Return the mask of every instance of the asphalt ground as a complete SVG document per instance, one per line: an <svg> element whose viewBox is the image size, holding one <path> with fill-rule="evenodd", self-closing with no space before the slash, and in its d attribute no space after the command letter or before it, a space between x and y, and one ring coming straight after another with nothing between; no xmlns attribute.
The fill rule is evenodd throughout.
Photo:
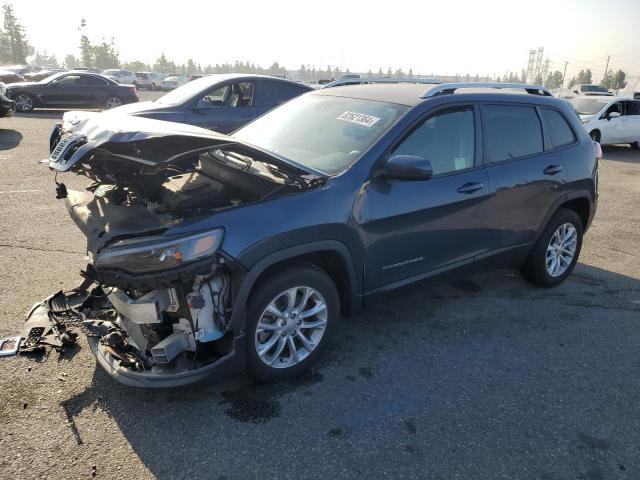
<svg viewBox="0 0 640 480"><path fill-rule="evenodd" d="M210 479L289 478L570 479L640 479L640 154L622 146L606 148L600 175L600 202L597 216L586 236L579 265L565 284L550 290L534 288L512 270L472 276L441 286L415 286L343 322L316 370L299 380L267 386L257 385L242 375L221 382L170 391L137 390L116 384L96 364L83 338L78 349L61 358L53 352L46 361L22 357L0 358L0 478L203 478ZM78 270L85 265L83 239L55 196L52 173L37 162L47 156L47 132L61 116L60 111L41 111L0 120L0 337L20 332L28 308L53 292L79 284ZM72 177L63 179L72 186L82 184Z"/></svg>

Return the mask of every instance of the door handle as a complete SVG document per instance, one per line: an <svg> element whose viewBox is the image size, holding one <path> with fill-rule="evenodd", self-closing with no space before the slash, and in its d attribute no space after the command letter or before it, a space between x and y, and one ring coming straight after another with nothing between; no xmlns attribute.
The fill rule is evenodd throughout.
<svg viewBox="0 0 640 480"><path fill-rule="evenodd" d="M461 193L470 194L484 188L484 184L483 183L475 182L470 182L464 184L457 189L457 192Z"/></svg>
<svg viewBox="0 0 640 480"><path fill-rule="evenodd" d="M549 175L554 175L561 172L563 169L563 167L559 165L548 165L543 171L544 174Z"/></svg>

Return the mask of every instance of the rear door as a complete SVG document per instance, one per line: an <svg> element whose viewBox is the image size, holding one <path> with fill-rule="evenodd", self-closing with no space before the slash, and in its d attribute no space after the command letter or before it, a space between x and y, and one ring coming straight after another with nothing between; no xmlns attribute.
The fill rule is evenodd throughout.
<svg viewBox="0 0 640 480"><path fill-rule="evenodd" d="M256 105L256 83L249 81L229 83L219 87L219 85L201 95L186 113L186 123L195 125L227 134L234 131L258 116L263 110Z"/></svg>
<svg viewBox="0 0 640 480"><path fill-rule="evenodd" d="M474 256L485 252L489 247L489 240L484 224L485 205L489 197L488 181L485 170L481 165L479 116L475 105L461 105L432 112L403 138L389 155L418 155L432 162L434 176L430 180L404 181L373 178L367 186L363 204L364 218L360 225L367 239L366 290L370 292L435 272L472 261Z"/></svg>
<svg viewBox="0 0 640 480"><path fill-rule="evenodd" d="M541 109L531 105L524 105L492 103L482 105L482 114L485 164L492 196L488 204L490 215L485 216L490 233L493 252L510 249L532 243L541 229L550 210L562 196L562 188L566 180L566 173L563 158L566 149L577 141L575 135L561 113L552 109ZM556 147L551 142L551 138L544 135L542 120L552 134Z"/></svg>
<svg viewBox="0 0 640 480"><path fill-rule="evenodd" d="M625 143L631 143L640 142L640 102L635 100L625 101L625 120L624 127Z"/></svg>

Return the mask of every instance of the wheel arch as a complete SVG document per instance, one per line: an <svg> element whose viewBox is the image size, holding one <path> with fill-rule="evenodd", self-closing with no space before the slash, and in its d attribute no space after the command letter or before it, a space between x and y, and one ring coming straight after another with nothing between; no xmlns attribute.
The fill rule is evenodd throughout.
<svg viewBox="0 0 640 480"><path fill-rule="evenodd" d="M583 231L586 231L589 225L591 216L591 204L587 196L580 196L570 199L564 202L559 208L564 208L575 211L578 215L582 221Z"/></svg>
<svg viewBox="0 0 640 480"><path fill-rule="evenodd" d="M329 275L336 285L340 296L342 314L352 315L362 310L362 285L358 278L351 254L348 249L343 243L331 239L303 244L277 251L263 258L250 268L242 278L241 283L233 301L233 310L230 323L231 328L239 332L244 330L247 303L254 289L274 275L284 269L303 263L315 265Z"/></svg>

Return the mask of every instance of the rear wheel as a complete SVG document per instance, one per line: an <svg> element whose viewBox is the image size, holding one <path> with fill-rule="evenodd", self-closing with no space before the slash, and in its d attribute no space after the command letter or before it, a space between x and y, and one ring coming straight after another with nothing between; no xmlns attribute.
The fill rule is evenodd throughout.
<svg viewBox="0 0 640 480"><path fill-rule="evenodd" d="M106 99L105 106L108 109L110 109L118 107L122 105L122 102L120 98L116 96L111 96Z"/></svg>
<svg viewBox="0 0 640 480"><path fill-rule="evenodd" d="M601 136L600 131L596 130L594 130L590 132L590 136L593 141L600 142Z"/></svg>
<svg viewBox="0 0 640 480"><path fill-rule="evenodd" d="M331 278L323 271L310 265L286 270L265 282L252 294L248 310L246 332L246 340L247 368L250 375L260 381L274 381L298 375L308 370L316 360L324 347L328 337L339 317L340 307L339 295Z"/></svg>
<svg viewBox="0 0 640 480"><path fill-rule="evenodd" d="M551 218L523 266L521 272L526 279L535 284L542 287L553 287L563 282L571 273L577 262L581 248L584 227L578 214L572 210L560 208Z"/></svg>
<svg viewBox="0 0 640 480"><path fill-rule="evenodd" d="M21 93L16 95L14 99L14 103L17 109L21 112L29 112L33 110L35 103L33 97L30 95L25 93Z"/></svg>
<svg viewBox="0 0 640 480"><path fill-rule="evenodd" d="M634 142L630 144L632 149L635 150L640 150L640 142Z"/></svg>

